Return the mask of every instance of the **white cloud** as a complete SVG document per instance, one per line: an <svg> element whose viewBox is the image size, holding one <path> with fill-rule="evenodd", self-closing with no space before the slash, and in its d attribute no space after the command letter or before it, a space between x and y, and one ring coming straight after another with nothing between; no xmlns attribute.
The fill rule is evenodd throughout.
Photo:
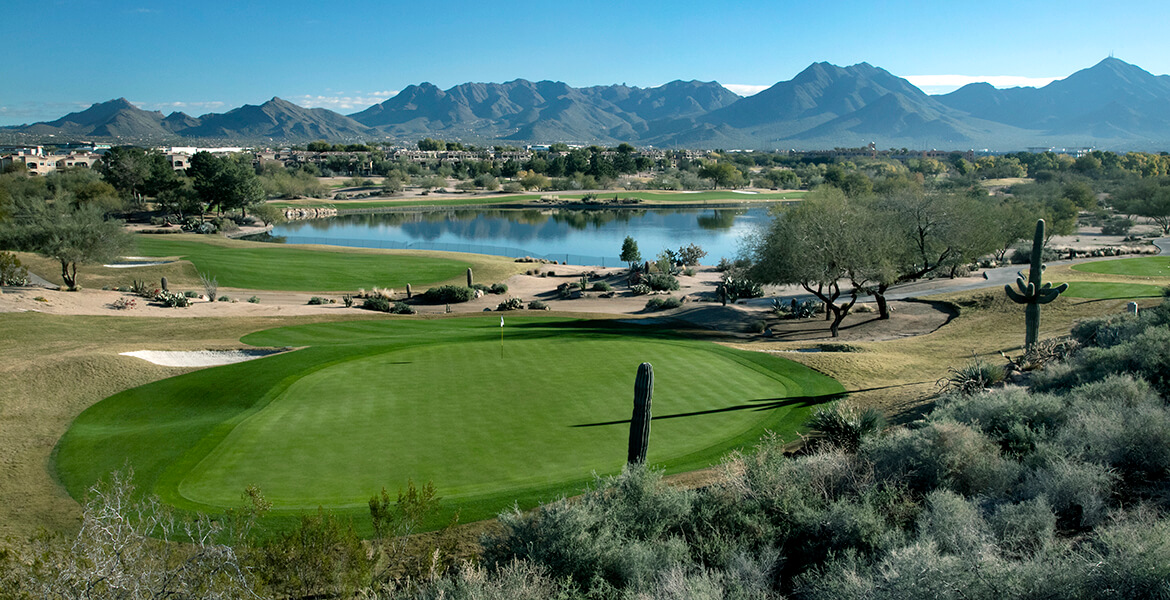
<svg viewBox="0 0 1170 600"><path fill-rule="evenodd" d="M724 84L723 87L741 96L750 96L760 92L769 88L771 85L736 84Z"/></svg>
<svg viewBox="0 0 1170 600"><path fill-rule="evenodd" d="M397 91L380 91L367 94L358 94L350 96L336 95L315 95L307 94L288 98L293 103L306 108L325 108L336 111L352 111L361 110L382 102L398 93Z"/></svg>
<svg viewBox="0 0 1170 600"><path fill-rule="evenodd" d="M944 75L917 75L904 77L910 82L929 94L940 94L950 92L970 83L985 82L997 88L1022 87L1026 86L1041 87L1061 78L1057 77L992 76Z"/></svg>

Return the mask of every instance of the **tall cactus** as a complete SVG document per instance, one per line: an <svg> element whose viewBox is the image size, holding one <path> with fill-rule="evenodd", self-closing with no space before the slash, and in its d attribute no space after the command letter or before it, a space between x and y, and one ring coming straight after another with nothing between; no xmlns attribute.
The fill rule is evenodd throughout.
<svg viewBox="0 0 1170 600"><path fill-rule="evenodd" d="M1012 301L1026 305L1026 338L1025 347L1030 348L1038 341L1040 320L1040 305L1049 303L1068 288L1068 284L1064 283L1054 288L1051 283L1042 283L1042 274L1046 267L1041 263L1045 232L1045 221L1039 218L1036 225L1029 273L1026 281L1021 271L1015 283L1018 290L1013 290L1011 285L1005 285L1005 292Z"/></svg>
<svg viewBox="0 0 1170 600"><path fill-rule="evenodd" d="M653 371L651 363L641 363L638 369L635 384L635 391L634 404L630 427L627 464L640 464L645 462L648 446L651 418L651 408L653 389Z"/></svg>
<svg viewBox="0 0 1170 600"><path fill-rule="evenodd" d="M469 267L466 272L467 287L473 287L473 270Z"/></svg>

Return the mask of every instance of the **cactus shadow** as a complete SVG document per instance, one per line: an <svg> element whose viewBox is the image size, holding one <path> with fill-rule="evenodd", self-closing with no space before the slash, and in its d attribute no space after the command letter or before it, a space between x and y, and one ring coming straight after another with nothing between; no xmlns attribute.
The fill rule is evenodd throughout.
<svg viewBox="0 0 1170 600"><path fill-rule="evenodd" d="M650 421L658 421L672 419L695 417L731 412L750 410L756 412L760 412L794 406L810 406L846 397L847 392L840 393L750 400L746 403L720 408L663 415L653 415ZM630 424L632 419L619 420L591 423L572 425L573 428L594 427Z"/></svg>

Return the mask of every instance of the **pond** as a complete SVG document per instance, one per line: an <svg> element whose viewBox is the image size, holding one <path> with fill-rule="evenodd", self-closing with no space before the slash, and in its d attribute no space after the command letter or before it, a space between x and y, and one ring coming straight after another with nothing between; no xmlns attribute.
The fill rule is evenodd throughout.
<svg viewBox="0 0 1170 600"><path fill-rule="evenodd" d="M514 257L529 256L577 264L620 266L619 255L625 236L634 238L644 259L651 260L664 249L675 249L694 243L708 252L703 264L715 264L722 258L734 259L738 255L743 238L769 219L768 207L733 208L538 210L492 209L459 209L348 215L327 219L289 222L275 227L271 235L287 243L466 252Z"/></svg>

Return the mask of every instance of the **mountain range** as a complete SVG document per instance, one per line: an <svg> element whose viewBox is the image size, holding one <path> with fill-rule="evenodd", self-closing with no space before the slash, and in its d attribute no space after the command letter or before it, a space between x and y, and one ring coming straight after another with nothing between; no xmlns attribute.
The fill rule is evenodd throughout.
<svg viewBox="0 0 1170 600"><path fill-rule="evenodd" d="M805 149L860 146L873 142L879 147L1016 150L1028 147L1093 147L1126 150L1161 150L1170 147L1170 76L1158 76L1113 57L1042 87L998 89L986 83L973 83L945 95L929 95L902 78L866 63L842 67L819 61L792 78L749 97L740 97L716 82L674 81L652 89L617 85L575 88L561 82L516 80L504 83L466 83L443 90L429 83L413 84L385 101L348 116L320 108L306 109L276 97L262 104L194 117L178 111L169 115L139 109L123 98L100 103L50 122L0 128L0 137L29 140L66 137L108 139L124 142L157 142L187 140L284 143L312 140L409 142L425 137L491 144L570 142L611 145L625 141L638 146L703 148Z"/></svg>

